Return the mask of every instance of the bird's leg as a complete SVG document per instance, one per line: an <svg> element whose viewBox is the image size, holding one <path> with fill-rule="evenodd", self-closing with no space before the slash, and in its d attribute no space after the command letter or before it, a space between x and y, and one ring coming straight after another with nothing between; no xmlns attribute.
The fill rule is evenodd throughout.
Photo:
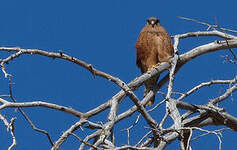
<svg viewBox="0 0 237 150"><path fill-rule="evenodd" d="M151 66L149 70L151 70L156 68L161 64L159 63L156 64Z"/></svg>

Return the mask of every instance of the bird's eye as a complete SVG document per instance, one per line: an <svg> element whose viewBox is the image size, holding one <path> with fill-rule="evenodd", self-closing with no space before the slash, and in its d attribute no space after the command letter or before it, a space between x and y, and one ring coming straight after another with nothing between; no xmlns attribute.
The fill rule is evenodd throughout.
<svg viewBox="0 0 237 150"><path fill-rule="evenodd" d="M150 20L148 18L147 20L147 24L150 24Z"/></svg>

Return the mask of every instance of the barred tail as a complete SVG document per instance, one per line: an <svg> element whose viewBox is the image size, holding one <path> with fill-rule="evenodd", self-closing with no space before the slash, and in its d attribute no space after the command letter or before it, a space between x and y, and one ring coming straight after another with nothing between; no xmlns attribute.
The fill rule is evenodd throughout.
<svg viewBox="0 0 237 150"><path fill-rule="evenodd" d="M146 87L144 91L144 98L150 91L151 90L152 90L157 81L159 77L159 75L158 75L154 77L153 77L145 82L145 87ZM155 93L153 97L152 95L152 97L148 102L146 105L146 106L150 106L154 104L155 98Z"/></svg>

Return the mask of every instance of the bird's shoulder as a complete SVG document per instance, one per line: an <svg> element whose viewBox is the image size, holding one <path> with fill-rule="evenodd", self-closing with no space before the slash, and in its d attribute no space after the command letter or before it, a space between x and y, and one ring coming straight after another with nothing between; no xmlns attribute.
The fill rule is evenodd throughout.
<svg viewBox="0 0 237 150"><path fill-rule="evenodd" d="M148 27L144 27L140 33L137 41L136 46L137 49L142 48L144 49L145 47L149 48L151 46L157 45L164 44L164 45L172 43L170 37L164 28L162 26L160 27L154 28Z"/></svg>
<svg viewBox="0 0 237 150"><path fill-rule="evenodd" d="M145 26L140 33L140 35L145 36L168 36L168 34L166 30L161 26L154 27L146 26Z"/></svg>

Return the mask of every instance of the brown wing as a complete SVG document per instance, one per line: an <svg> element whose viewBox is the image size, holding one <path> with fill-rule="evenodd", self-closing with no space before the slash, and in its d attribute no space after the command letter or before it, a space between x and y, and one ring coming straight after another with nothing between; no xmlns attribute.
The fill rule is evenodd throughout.
<svg viewBox="0 0 237 150"><path fill-rule="evenodd" d="M165 62L169 61L170 58L173 57L174 51L172 43L170 37L163 27L161 26L160 25L159 30L160 32L157 33L156 40L155 40L157 45L157 49L156 49L158 56L158 60L159 64L161 62Z"/></svg>
<svg viewBox="0 0 237 150"><path fill-rule="evenodd" d="M148 32L141 32L139 36L138 40L136 44L137 54L137 58L136 63L139 68L140 68L142 73L146 72L150 66L152 66L158 63L157 56L157 51L155 47L156 43L155 36L156 38L156 35Z"/></svg>

